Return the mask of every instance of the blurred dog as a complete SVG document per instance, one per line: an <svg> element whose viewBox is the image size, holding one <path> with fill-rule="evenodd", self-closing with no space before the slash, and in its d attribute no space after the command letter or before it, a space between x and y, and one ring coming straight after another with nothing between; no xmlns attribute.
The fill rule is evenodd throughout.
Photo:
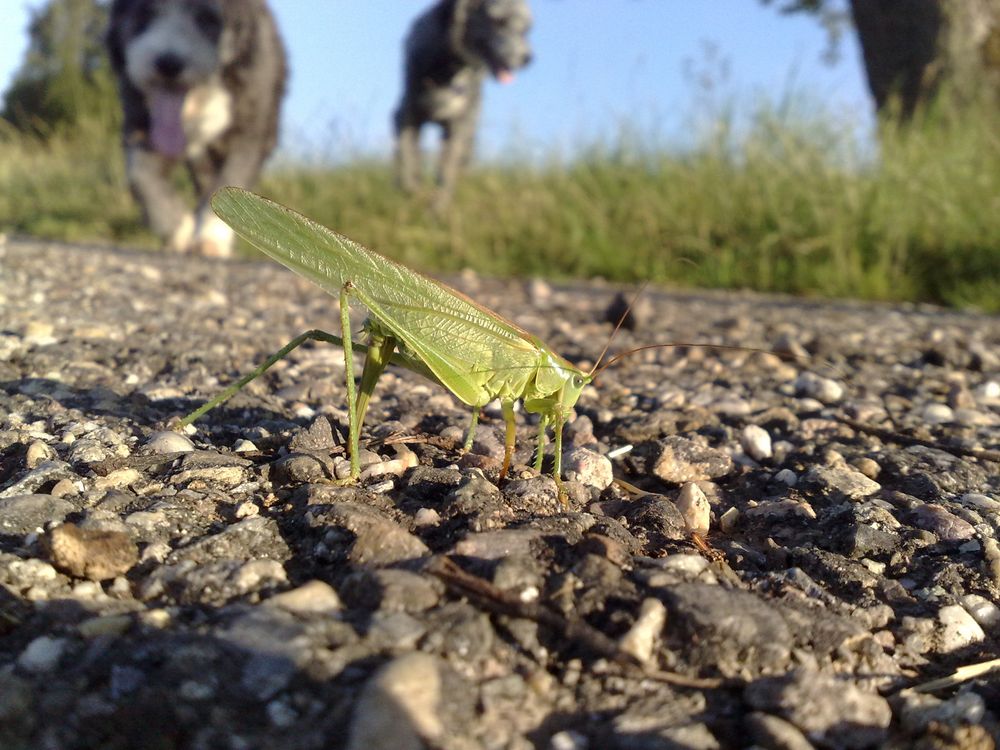
<svg viewBox="0 0 1000 750"><path fill-rule="evenodd" d="M124 114L123 138L129 184L144 213L148 225L172 250L224 257L231 252L233 233L212 211L209 202L213 191L224 185L251 186L276 143L280 105L286 78L286 57L277 29L264 0L113 0L106 42L117 81ZM179 161L185 162L197 192L197 205L192 213L171 185L170 172Z"/></svg>
<svg viewBox="0 0 1000 750"><path fill-rule="evenodd" d="M400 187L409 192L415 191L420 181L419 131L430 121L442 125L443 137L437 177L439 188L437 202L440 209L450 201L460 170L470 158L480 109L482 84L488 72L503 84L512 81L516 70L528 64L533 56L527 37L533 18L526 0L441 0L415 20L404 44L404 93L394 116L397 177Z"/></svg>

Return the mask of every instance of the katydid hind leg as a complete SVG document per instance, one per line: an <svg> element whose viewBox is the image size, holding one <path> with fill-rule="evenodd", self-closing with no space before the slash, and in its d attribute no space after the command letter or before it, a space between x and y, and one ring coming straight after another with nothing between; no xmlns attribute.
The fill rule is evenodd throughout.
<svg viewBox="0 0 1000 750"><path fill-rule="evenodd" d="M562 414L558 414L554 417L553 428L554 440L553 473L553 477L557 485L561 485L561 470L562 448L562 432L564 424L564 420Z"/></svg>
<svg viewBox="0 0 1000 750"><path fill-rule="evenodd" d="M389 363L396 346L396 339L391 336L372 336L369 344L358 388L356 407L356 412L359 425L363 426L369 402L378 379Z"/></svg>
<svg viewBox="0 0 1000 750"><path fill-rule="evenodd" d="M463 452L467 452L471 451L474 442L477 425L478 425L480 408L473 405L471 417L463 448Z"/></svg>
<svg viewBox="0 0 1000 750"><path fill-rule="evenodd" d="M352 479L357 479L360 475L359 449L360 435L360 425L358 419L353 362L353 348L351 338L349 303L349 295L350 283L344 285L339 297L345 366L349 436L349 445L350 475Z"/></svg>
<svg viewBox="0 0 1000 750"><path fill-rule="evenodd" d="M501 400L501 409L505 423L504 458L500 474L501 479L506 477L512 461L516 440L516 424L512 399Z"/></svg>
<svg viewBox="0 0 1000 750"><path fill-rule="evenodd" d="M539 420L539 426L537 438L535 459L533 467L536 472L541 473L544 456L544 451L546 443L546 430L548 423L548 418L543 415Z"/></svg>
<svg viewBox="0 0 1000 750"><path fill-rule="evenodd" d="M186 427L217 406L225 402L251 382L262 375L276 363L287 356L294 350L309 340L342 345L343 339L318 329L312 329L301 334L293 339L280 349L269 357L259 366L236 381L202 406L183 417L177 424L178 428Z"/></svg>

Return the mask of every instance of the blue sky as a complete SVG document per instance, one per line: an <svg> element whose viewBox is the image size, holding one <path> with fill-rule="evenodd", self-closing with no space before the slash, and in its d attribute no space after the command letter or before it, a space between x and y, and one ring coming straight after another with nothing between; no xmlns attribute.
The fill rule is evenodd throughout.
<svg viewBox="0 0 1000 750"><path fill-rule="evenodd" d="M625 123L677 143L684 143L700 98L690 71L707 71L720 86L716 93L721 100L731 96L746 107L764 95L776 100L792 89L824 103L862 128L871 122L871 110L856 42L849 33L841 43L839 60L833 67L822 60L828 38L818 22L809 16L785 16L752 0L534 0L535 27L532 33L536 59L511 85L488 84L479 140L479 153L494 157L513 145L523 153L571 154L576 147L613 134ZM291 81L283 115L282 147L293 152L332 156L390 152L390 116L401 86L401 42L411 21L431 0L271 0L290 55ZM28 7L39 7L41 0L0 0L0 86L6 87L23 54Z"/></svg>

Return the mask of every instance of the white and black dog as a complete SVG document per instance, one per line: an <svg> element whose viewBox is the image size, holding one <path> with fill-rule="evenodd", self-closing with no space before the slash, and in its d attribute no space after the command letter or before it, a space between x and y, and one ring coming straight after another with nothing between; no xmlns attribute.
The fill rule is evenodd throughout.
<svg viewBox="0 0 1000 750"><path fill-rule="evenodd" d="M488 72L503 84L513 80L514 71L528 64L532 55L527 35L532 23L532 15L526 0L440 0L414 21L404 45L404 92L394 117L396 140L397 181L404 190L415 191L420 180L419 130L429 121L443 126L443 138L437 178L439 186L438 206L443 207L450 199L460 170L470 157L481 104L482 84Z"/></svg>
<svg viewBox="0 0 1000 750"><path fill-rule="evenodd" d="M258 177L263 163L275 147L286 74L285 52L273 18L264 0L113 0L106 40L124 111L123 138L129 184L144 213L148 225L172 250L222 256L230 254L233 232L213 214L209 203L212 193L222 185L250 186ZM186 163L199 200L193 213L171 185L170 172L179 161Z"/></svg>

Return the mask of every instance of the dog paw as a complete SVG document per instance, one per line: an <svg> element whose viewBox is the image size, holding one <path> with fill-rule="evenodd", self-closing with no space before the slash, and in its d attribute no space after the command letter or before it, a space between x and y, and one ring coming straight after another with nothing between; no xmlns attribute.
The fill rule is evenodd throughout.
<svg viewBox="0 0 1000 750"><path fill-rule="evenodd" d="M181 220L173 232L164 240L164 247L169 251L179 253L186 253L191 251L195 232L195 221L194 216L190 214L186 214Z"/></svg>
<svg viewBox="0 0 1000 750"><path fill-rule="evenodd" d="M226 258L231 256L234 237L232 229L213 214L203 216L194 241L194 250L199 254L207 257Z"/></svg>

